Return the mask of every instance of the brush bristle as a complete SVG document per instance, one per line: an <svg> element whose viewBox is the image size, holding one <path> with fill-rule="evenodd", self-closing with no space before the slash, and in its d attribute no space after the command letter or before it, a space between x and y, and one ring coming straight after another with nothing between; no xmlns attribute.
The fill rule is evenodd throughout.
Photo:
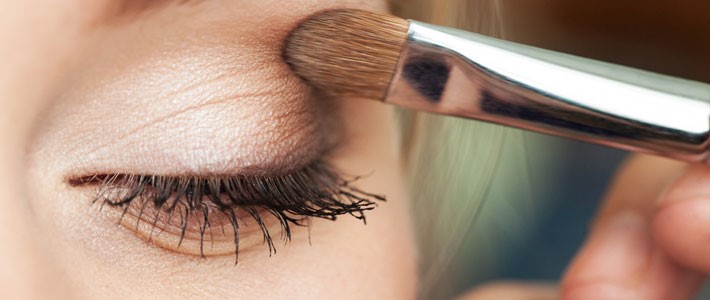
<svg viewBox="0 0 710 300"><path fill-rule="evenodd" d="M351 9L338 9L325 11L312 16L300 24L287 39L284 53L286 61L296 73L317 89L329 96L360 97L379 99L384 98L397 64L403 44L406 39L409 23L405 20L392 16Z"/></svg>

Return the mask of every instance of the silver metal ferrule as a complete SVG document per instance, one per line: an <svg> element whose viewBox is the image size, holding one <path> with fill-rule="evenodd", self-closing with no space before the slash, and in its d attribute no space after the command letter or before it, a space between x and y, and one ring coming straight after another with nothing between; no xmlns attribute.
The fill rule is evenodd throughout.
<svg viewBox="0 0 710 300"><path fill-rule="evenodd" d="M486 121L523 129L571 138L627 150L660 155L692 162L710 162L710 85L652 73L504 41L468 32L412 21L399 63L384 102L416 110Z"/></svg>

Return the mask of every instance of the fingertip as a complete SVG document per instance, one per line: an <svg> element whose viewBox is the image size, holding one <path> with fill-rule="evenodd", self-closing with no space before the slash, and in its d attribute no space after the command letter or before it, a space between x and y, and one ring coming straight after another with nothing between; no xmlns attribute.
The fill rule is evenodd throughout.
<svg viewBox="0 0 710 300"><path fill-rule="evenodd" d="M672 202L659 208L654 217L652 228L654 239L658 245L671 259L688 268L710 274L710 262L707 258L707 253L710 253L710 197L704 197Z"/></svg>
<svg viewBox="0 0 710 300"><path fill-rule="evenodd" d="M638 299L669 299L672 294L674 299L687 299L695 292L702 277L677 265L653 243L649 220L637 212L619 212L599 222L567 272L562 283L562 299L580 300L591 299L623 299L627 300Z"/></svg>
<svg viewBox="0 0 710 300"><path fill-rule="evenodd" d="M707 254L710 250L710 167L703 165L693 165L688 168L666 191L659 199L652 221L652 233L654 240L658 245L671 259L688 268L710 274L710 260L707 260Z"/></svg>

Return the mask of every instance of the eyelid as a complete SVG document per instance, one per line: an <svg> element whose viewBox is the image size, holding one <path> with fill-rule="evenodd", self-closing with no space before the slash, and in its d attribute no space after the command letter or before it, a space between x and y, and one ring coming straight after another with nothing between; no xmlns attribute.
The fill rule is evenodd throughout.
<svg viewBox="0 0 710 300"><path fill-rule="evenodd" d="M127 172L155 172L164 174L191 171L198 173L233 173L257 169L267 170L300 168L329 150L331 140L339 139L337 116L332 108L334 101L322 101L312 94L311 89L290 71L279 55L265 54L262 48L237 47L232 40L226 45L218 45L182 46L177 51L161 44L144 51L120 51L100 58L112 62L107 65L99 63L88 64L77 76L77 84L71 84L57 96L59 105L53 106L48 118L52 126L40 132L37 149L52 149L67 156L59 167L73 173L106 169ZM120 65L111 71L114 61Z"/></svg>
<svg viewBox="0 0 710 300"><path fill-rule="evenodd" d="M174 233L179 232L178 249L190 228L199 233L199 256L205 256L203 248L206 231L216 225L229 225L234 234L234 253L238 256L239 244L239 222L246 222L242 219L249 216L260 227L264 242L268 245L270 253L275 252L273 240L265 220L266 216L271 216L277 220L283 231L282 238L288 242L291 237L291 225L306 225L307 218L314 217L335 220L337 216L347 214L365 221L365 211L376 208L376 200L384 200L383 196L367 193L352 186L351 182L358 177L347 180L324 162L318 161L293 173L277 176L248 176L244 175L222 176L175 176L124 174L96 174L72 178L67 181L73 187L96 187L94 202L122 209L122 216L131 215L136 219L135 230L139 230L141 220L149 224L150 234L141 233L151 239L157 223L170 226L174 215L180 216L179 224L172 224ZM214 213L223 219L214 218ZM210 238L214 238L210 230Z"/></svg>

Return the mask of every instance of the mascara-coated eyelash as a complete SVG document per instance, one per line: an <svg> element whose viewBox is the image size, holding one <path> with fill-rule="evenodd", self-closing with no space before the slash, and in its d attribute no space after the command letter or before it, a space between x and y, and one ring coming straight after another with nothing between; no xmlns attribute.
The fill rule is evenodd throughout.
<svg viewBox="0 0 710 300"><path fill-rule="evenodd" d="M264 220L264 213L269 214L277 220L282 230L281 236L287 243L291 238L291 225L303 226L308 224L308 218L313 217L335 220L337 216L347 214L365 222L365 211L375 209L377 200L385 201L383 196L365 192L352 186L351 182L359 178L345 179L324 162L316 162L293 173L279 176L177 176L127 174L97 174L70 179L69 184L76 187L85 186L94 186L98 188L93 202L122 209L121 220L130 210L137 214L137 222L146 217L151 221L151 236L159 220L169 223L173 220L178 220L179 234L178 248L182 243L188 228L196 225L190 222L196 222L199 235L200 255L204 257L205 235L212 232L211 215L217 213L226 218L233 231L235 257L238 258L240 236L239 231L240 218L246 216L251 217L259 227L270 254L275 253L274 241Z"/></svg>

